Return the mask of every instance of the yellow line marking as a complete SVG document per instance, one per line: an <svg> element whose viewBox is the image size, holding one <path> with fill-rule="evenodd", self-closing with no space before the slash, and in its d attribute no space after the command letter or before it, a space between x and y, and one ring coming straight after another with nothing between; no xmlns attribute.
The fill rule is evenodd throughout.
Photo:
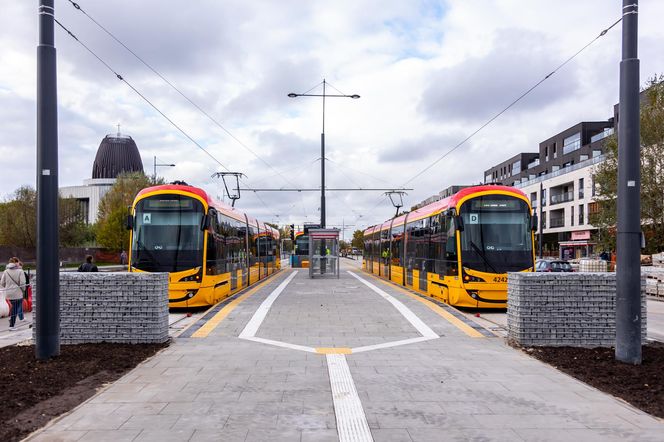
<svg viewBox="0 0 664 442"><path fill-rule="evenodd" d="M318 354L322 354L326 355L331 354L352 354L352 349L350 348L341 347L337 348L331 347L318 347L320 348L315 348L316 353Z"/></svg>
<svg viewBox="0 0 664 442"><path fill-rule="evenodd" d="M195 332L190 336L193 338L205 338L242 302L249 297L254 294L267 282L272 279L270 277L259 283L246 293L235 299L225 306L216 314Z"/></svg>
<svg viewBox="0 0 664 442"><path fill-rule="evenodd" d="M484 338L484 335L472 327L471 327L441 307L426 299L412 293L395 284L382 279L373 275L369 275L385 284L390 286L395 289L422 303L437 314L445 319L469 336L475 338Z"/></svg>

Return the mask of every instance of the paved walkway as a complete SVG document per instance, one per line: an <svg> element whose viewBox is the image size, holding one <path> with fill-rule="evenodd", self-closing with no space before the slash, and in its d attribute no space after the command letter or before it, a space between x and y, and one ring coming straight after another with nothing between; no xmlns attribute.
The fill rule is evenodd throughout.
<svg viewBox="0 0 664 442"><path fill-rule="evenodd" d="M28 439L32 441L303 441L435 441L458 440L497 441L664 441L664 422L573 379L505 345L500 338L488 337L450 315L446 309L434 308L402 290L371 277L350 266L355 263L345 261L340 280L309 280L306 271L286 270L217 314L204 328L188 330L169 347L70 413Z"/></svg>

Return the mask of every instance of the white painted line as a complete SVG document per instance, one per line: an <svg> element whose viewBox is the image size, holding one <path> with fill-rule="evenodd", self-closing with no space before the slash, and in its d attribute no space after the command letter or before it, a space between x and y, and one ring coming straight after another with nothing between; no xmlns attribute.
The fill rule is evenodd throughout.
<svg viewBox="0 0 664 442"><path fill-rule="evenodd" d="M431 329L409 309L402 303L379 288L349 270L348 273L370 288L389 302L413 325L422 336L428 339L433 339L440 337Z"/></svg>
<svg viewBox="0 0 664 442"><path fill-rule="evenodd" d="M373 440L365 414L352 378L348 364L344 355L335 354L326 355L334 408L335 412L337 429L340 442L372 442Z"/></svg>
<svg viewBox="0 0 664 442"><path fill-rule="evenodd" d="M273 291L263 302L254 314L249 322L239 336L239 338L246 339L254 337L270 309L276 299L295 276L298 271L296 270Z"/></svg>
<svg viewBox="0 0 664 442"><path fill-rule="evenodd" d="M256 337L250 337L244 338L240 337L243 339L275 346L285 348L313 353L316 353L316 349L312 347L308 347L279 341Z"/></svg>
<svg viewBox="0 0 664 442"><path fill-rule="evenodd" d="M439 338L437 337L426 337L414 338L396 341L394 341L378 344L360 347L355 348L351 348L352 354L375 350L405 345L426 341Z"/></svg>

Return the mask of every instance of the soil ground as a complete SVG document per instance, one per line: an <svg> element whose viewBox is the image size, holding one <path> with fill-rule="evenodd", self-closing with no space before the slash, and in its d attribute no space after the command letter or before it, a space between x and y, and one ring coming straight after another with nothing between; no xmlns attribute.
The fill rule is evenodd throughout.
<svg viewBox="0 0 664 442"><path fill-rule="evenodd" d="M47 362L35 361L34 346L12 346L0 348L0 401L4 421L0 429L0 441L18 441L55 417L70 410L93 395L102 386L117 379L129 370L167 345L86 344L62 346L60 356ZM655 343L643 347L643 364L636 366L615 362L614 349L604 348L544 347L524 348L527 353L596 388L618 397L655 416L664 418L664 343Z"/></svg>
<svg viewBox="0 0 664 442"><path fill-rule="evenodd" d="M102 343L98 344L62 345L60 356L47 361L36 361L34 346L9 346L0 349L0 400L3 422L0 426L0 441L18 441L33 431L43 426L53 418L75 407L95 394L98 388L105 384L113 381L168 344L143 344L139 345Z"/></svg>
<svg viewBox="0 0 664 442"><path fill-rule="evenodd" d="M544 347L535 347L523 349L529 354L586 383L600 390L622 399L636 407L654 416L664 418L664 343L653 343L642 347L642 365L631 365L615 361L615 350L611 348Z"/></svg>

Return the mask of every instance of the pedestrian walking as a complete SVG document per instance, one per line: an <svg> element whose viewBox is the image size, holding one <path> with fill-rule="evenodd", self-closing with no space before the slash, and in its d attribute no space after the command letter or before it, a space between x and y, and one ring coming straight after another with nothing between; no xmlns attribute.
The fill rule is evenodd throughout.
<svg viewBox="0 0 664 442"><path fill-rule="evenodd" d="M120 255L120 259L121 265L126 265L127 263L127 254L125 250L122 250L122 251Z"/></svg>
<svg viewBox="0 0 664 442"><path fill-rule="evenodd" d="M24 290L26 286L26 280L25 275L20 265L20 260L15 257L10 258L5 270L0 278L0 288L4 289L6 297L11 303L11 308L9 330L12 331L16 330L15 326L17 315L20 321L24 321L23 304Z"/></svg>
<svg viewBox="0 0 664 442"><path fill-rule="evenodd" d="M92 255L87 255L86 258L86 262L80 265L78 269L79 272L98 272L98 267L94 264L92 262L93 258Z"/></svg>

